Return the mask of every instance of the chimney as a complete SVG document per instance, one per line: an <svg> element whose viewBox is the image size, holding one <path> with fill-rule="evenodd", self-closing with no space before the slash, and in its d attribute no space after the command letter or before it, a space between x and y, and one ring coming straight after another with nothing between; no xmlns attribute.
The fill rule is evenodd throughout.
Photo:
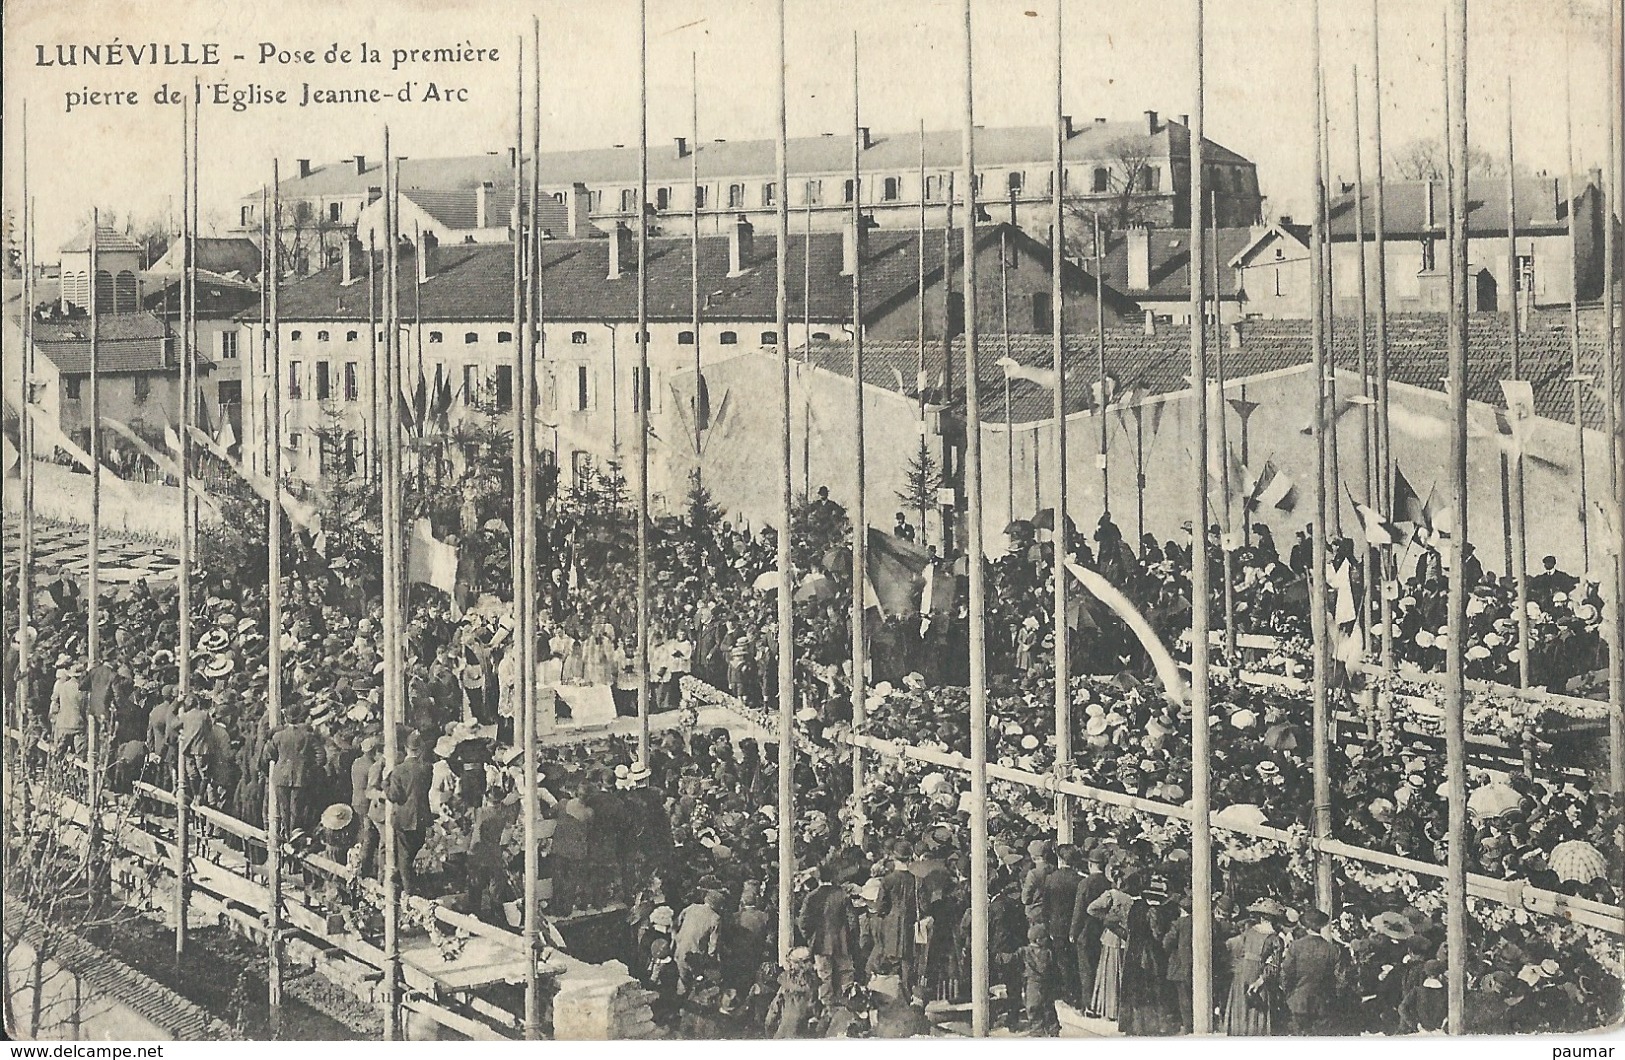
<svg viewBox="0 0 1625 1060"><path fill-rule="evenodd" d="M364 175L366 168L366 156L357 154L354 158L355 171L356 175Z"/></svg>
<svg viewBox="0 0 1625 1060"><path fill-rule="evenodd" d="M356 282L364 274L364 249L359 239L352 235L345 239L341 261L342 272L341 281L342 286L349 286Z"/></svg>
<svg viewBox="0 0 1625 1060"><path fill-rule="evenodd" d="M1146 121L1146 131L1147 135L1154 135L1158 130L1158 113L1153 110L1145 110L1144 114Z"/></svg>
<svg viewBox="0 0 1625 1060"><path fill-rule="evenodd" d="M1241 329L1238 323L1233 323L1228 326L1227 331L1228 348L1234 350L1239 350L1241 347Z"/></svg>
<svg viewBox="0 0 1625 1060"><path fill-rule="evenodd" d="M432 232L422 232L420 238L420 242L415 252L417 271L417 283L426 282L433 274L432 267L432 261L437 244L437 239Z"/></svg>
<svg viewBox="0 0 1625 1060"><path fill-rule="evenodd" d="M729 277L737 277L743 274L752 255L753 241L753 226L742 213L734 223L729 232Z"/></svg>
<svg viewBox="0 0 1625 1060"><path fill-rule="evenodd" d="M1430 231L1435 225L1435 213L1432 178L1427 178L1425 182L1425 225Z"/></svg>
<svg viewBox="0 0 1625 1060"><path fill-rule="evenodd" d="M1065 139L1070 139L1075 135L1075 131L1073 117L1068 114L1062 114L1061 119L1062 129Z"/></svg>
<svg viewBox="0 0 1625 1060"><path fill-rule="evenodd" d="M873 146L873 140L871 134L871 127L863 126L858 128L859 141L862 149L867 149Z"/></svg>
<svg viewBox="0 0 1625 1060"><path fill-rule="evenodd" d="M1154 337L1157 333L1155 320L1153 311L1148 309L1144 311L1143 324L1143 335L1150 337Z"/></svg>
<svg viewBox="0 0 1625 1060"><path fill-rule="evenodd" d="M1108 118L1101 116L1094 117L1094 124L1099 125L1103 125L1107 124Z"/></svg>
<svg viewBox="0 0 1625 1060"><path fill-rule="evenodd" d="M1179 115L1179 124L1188 128L1189 128L1190 123L1188 114L1183 113Z"/></svg>
<svg viewBox="0 0 1625 1060"><path fill-rule="evenodd" d="M1553 177L1551 182L1552 186L1553 218L1555 219L1563 215L1564 212L1563 207L1564 205L1560 183L1558 177Z"/></svg>
<svg viewBox="0 0 1625 1060"><path fill-rule="evenodd" d="M1128 230L1126 237L1127 271L1128 287L1133 290L1148 290L1151 285L1150 279L1151 267L1151 229L1143 226L1137 226Z"/></svg>
<svg viewBox="0 0 1625 1060"><path fill-rule="evenodd" d="M1278 219L1278 224L1284 228L1291 226L1293 222L1291 215L1281 215Z"/></svg>
<svg viewBox="0 0 1625 1060"><path fill-rule="evenodd" d="M864 222L855 227L849 220L842 228L842 262L841 275L851 277L855 272L860 259L866 248L867 241L866 232L869 225L866 218Z"/></svg>
<svg viewBox="0 0 1625 1060"><path fill-rule="evenodd" d="M516 155L516 148L511 146L507 148L507 164L510 169L515 165Z"/></svg>
<svg viewBox="0 0 1625 1060"><path fill-rule="evenodd" d="M367 201L368 205L379 200L382 196L382 186L369 186L367 190Z"/></svg>
<svg viewBox="0 0 1625 1060"><path fill-rule="evenodd" d="M311 175L311 159L298 159L297 161L300 178L305 178Z"/></svg>
<svg viewBox="0 0 1625 1060"><path fill-rule="evenodd" d="M691 154L687 138L679 136L674 138L677 159L682 159L686 158Z"/></svg>
<svg viewBox="0 0 1625 1060"><path fill-rule="evenodd" d="M489 227L489 202L490 194L494 187L494 181L482 181L475 191L476 219L475 228L482 229Z"/></svg>
<svg viewBox="0 0 1625 1060"><path fill-rule="evenodd" d="M633 243L633 234L624 222L617 222L609 240L609 258L608 279L617 279L634 265L635 251Z"/></svg>
<svg viewBox="0 0 1625 1060"><path fill-rule="evenodd" d="M570 238L585 238L589 224L590 194L584 183L575 182L568 193L568 206L567 231Z"/></svg>

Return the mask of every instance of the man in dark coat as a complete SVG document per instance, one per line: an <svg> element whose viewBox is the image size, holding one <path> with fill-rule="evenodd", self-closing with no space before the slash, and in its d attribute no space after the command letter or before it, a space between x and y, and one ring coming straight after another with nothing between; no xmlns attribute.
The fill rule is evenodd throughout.
<svg viewBox="0 0 1625 1060"><path fill-rule="evenodd" d="M845 987L852 980L856 919L851 900L843 887L820 876L817 884L802 903L797 922L807 947L811 950L819 982L819 999L826 1012L830 1012L843 995Z"/></svg>
<svg viewBox="0 0 1625 1060"><path fill-rule="evenodd" d="M304 722L303 712L297 708L289 711L289 722L271 736L268 753L272 762L271 779L274 789L279 820L290 830L302 828L305 809L304 792L314 770L314 736Z"/></svg>
<svg viewBox="0 0 1625 1060"><path fill-rule="evenodd" d="M891 870L883 877L875 909L877 918L876 959L881 972L896 972L900 978L903 997L909 997L914 987L914 934L918 911L918 881L908 867L913 855L912 846L905 840L898 840L893 850L894 860Z"/></svg>
<svg viewBox="0 0 1625 1060"><path fill-rule="evenodd" d="M1106 858L1103 852L1095 850L1088 857L1088 870L1078 887L1069 925L1069 938L1075 950L1080 986L1078 1001L1081 1007L1087 1007L1089 993L1092 989L1101 952L1103 924L1101 920L1086 913L1090 904L1109 889L1110 885L1104 871Z"/></svg>
<svg viewBox="0 0 1625 1060"><path fill-rule="evenodd" d="M1336 978L1340 947L1325 935L1329 919L1325 913L1316 908L1303 913L1302 924L1308 933L1290 942L1285 951L1281 968L1281 985L1292 1020L1293 1034L1310 1036L1322 1034L1327 1017L1336 1009Z"/></svg>
<svg viewBox="0 0 1625 1060"><path fill-rule="evenodd" d="M1047 928L1051 955L1056 977L1050 989L1050 997L1070 1000L1079 997L1078 969L1070 936L1071 919L1081 881L1076 869L1077 849L1068 843L1056 849L1059 865L1048 874L1043 884L1044 923Z"/></svg>
<svg viewBox="0 0 1625 1060"><path fill-rule="evenodd" d="M1192 947L1193 925L1191 896L1187 893L1180 897L1180 914L1163 938L1162 943L1167 963L1165 976L1175 1000L1182 1034L1193 1034L1193 964ZM1216 989L1213 996L1219 996Z"/></svg>
<svg viewBox="0 0 1625 1060"><path fill-rule="evenodd" d="M424 842L426 831L433 819L428 797L432 782L432 767L423 760L423 740L415 730L407 739L407 757L389 776L387 783L387 798L396 805L394 823L399 842L397 863L403 889L408 893L417 893L417 878L412 865Z"/></svg>

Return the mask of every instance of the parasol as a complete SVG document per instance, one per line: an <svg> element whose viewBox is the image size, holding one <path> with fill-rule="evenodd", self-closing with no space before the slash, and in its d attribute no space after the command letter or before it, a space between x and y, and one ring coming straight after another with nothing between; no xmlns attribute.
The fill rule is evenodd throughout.
<svg viewBox="0 0 1625 1060"><path fill-rule="evenodd" d="M1559 844L1553 849L1548 859L1548 866L1561 880L1587 883L1607 876L1607 863L1602 853L1591 844L1580 840L1570 840Z"/></svg>
<svg viewBox="0 0 1625 1060"><path fill-rule="evenodd" d="M1516 809L1521 804L1521 797L1515 789L1503 782L1497 782L1476 789L1468 796L1468 810L1475 816L1489 818L1502 816Z"/></svg>
<svg viewBox="0 0 1625 1060"><path fill-rule="evenodd" d="M775 592L779 586L780 574L776 568L763 573L756 578L752 584L755 590L761 592Z"/></svg>

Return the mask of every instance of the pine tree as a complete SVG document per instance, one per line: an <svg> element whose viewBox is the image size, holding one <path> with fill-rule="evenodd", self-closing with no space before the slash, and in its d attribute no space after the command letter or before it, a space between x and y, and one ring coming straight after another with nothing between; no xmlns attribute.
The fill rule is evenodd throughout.
<svg viewBox="0 0 1625 1060"><path fill-rule="evenodd" d="M927 512L935 505L937 493L942 481L939 467L930 450L929 444L923 437L917 452L910 460L905 470L905 487L894 494L907 510L916 511L919 517L919 544L923 547L926 543Z"/></svg>
<svg viewBox="0 0 1625 1060"><path fill-rule="evenodd" d="M714 503L711 492L704 486L701 471L697 467L689 473L689 487L686 497L690 527L697 535L720 523L723 513L721 506Z"/></svg>

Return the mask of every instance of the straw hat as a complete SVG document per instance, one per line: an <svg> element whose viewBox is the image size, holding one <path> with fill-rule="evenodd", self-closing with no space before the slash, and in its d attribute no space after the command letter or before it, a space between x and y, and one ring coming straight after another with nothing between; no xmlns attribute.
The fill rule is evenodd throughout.
<svg viewBox="0 0 1625 1060"><path fill-rule="evenodd" d="M232 672L235 667L235 663L232 657L226 654L215 654L202 669L204 676L214 679L222 678Z"/></svg>
<svg viewBox="0 0 1625 1060"><path fill-rule="evenodd" d="M354 811L350 805L342 803L336 803L327 807L323 812L320 820L321 826L325 829L333 831L341 831L350 825L354 817Z"/></svg>

